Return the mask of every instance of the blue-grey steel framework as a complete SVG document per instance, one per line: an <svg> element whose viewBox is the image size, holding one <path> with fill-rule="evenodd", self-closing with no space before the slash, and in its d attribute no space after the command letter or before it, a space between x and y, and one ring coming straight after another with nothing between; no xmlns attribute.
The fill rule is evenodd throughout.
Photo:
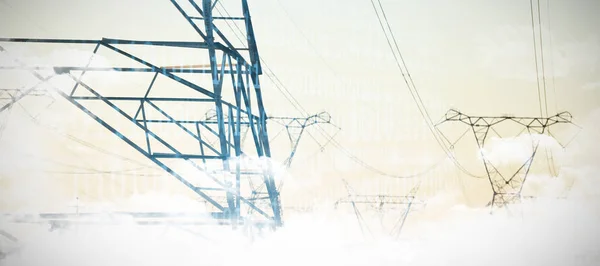
<svg viewBox="0 0 600 266"><path fill-rule="evenodd" d="M522 198L521 193L534 158L537 152L539 145L539 141L532 140L532 145L533 151L530 157L510 176L503 176L483 152L485 141L490 133L495 133L499 137L503 138L493 127L501 123L512 122L522 126L523 130L519 135L526 130L528 134L551 134L549 130L550 127L557 124L572 124L572 115L568 112L562 112L550 117L526 117L504 116L469 116L457 110L449 110L446 114L444 120L437 125L449 122L459 122L470 126L476 140L487 176L492 188L493 194L491 201L489 204L492 210L497 207L506 207L508 204L520 202Z"/></svg>
<svg viewBox="0 0 600 266"><path fill-rule="evenodd" d="M205 42L124 40L103 38L99 40L4 38L0 42L72 44L84 44L95 45L94 54L102 47L129 58L145 66L138 68L128 68L114 67L104 68L80 67L55 67L54 72L59 75L66 75L77 82L69 94L53 88L62 96L139 152L158 165L219 210L211 214L213 218L230 221L234 226L245 221L240 214L242 203L274 226L282 226L282 211L279 197L268 159L262 174L266 197L255 197L251 200L241 194L240 185L242 173L239 160L234 164L235 179L233 184L224 182L208 173L208 177L214 181L216 188L207 188L195 186L166 165L161 159L181 159L187 161L200 171L207 170L191 160L219 160L223 162L224 171L230 171L229 158L243 156L240 138L240 129L243 123L250 128L257 156L270 158L271 154L266 124L267 116L263 103L259 77L262 73L257 47L247 0L241 0L243 15L239 17L213 17L212 11L217 1L203 0L200 5L193 0L188 0L198 15L188 14L176 0L170 0L174 6L202 38ZM154 74L145 95L140 97L110 97L101 95L90 86L82 81L81 77L88 71L149 72ZM120 45L161 46L198 49L209 51L210 69L195 68L160 67L119 48ZM85 101L101 101L119 113L145 132L146 147L140 146L84 106ZM157 102L204 102L214 104L217 120L215 130L210 122L201 120L193 121L177 120L156 105ZM199 142L200 151L196 154L183 154L166 141L150 130L149 125L154 123L168 123L176 125ZM147 97L156 79L159 75L173 80L198 92L203 97L193 98L153 98ZM217 19L245 21L248 48L236 48L212 22ZM210 74L213 81L212 88L201 86L178 76L177 73L187 73ZM232 81L235 104L222 100L223 82L228 74ZM139 102L139 107L135 115L131 116L114 104L120 101ZM53 77L44 77L37 72L44 67L27 66L21 63L16 67L1 67L5 69L27 69L42 82ZM154 153L150 144L151 137L169 149L173 153ZM153 108L168 119L162 121L146 119L146 108ZM204 141L201 132L207 132L219 138L219 147L215 148ZM227 206L223 206L216 200L206 193L217 190L226 194ZM87 91L95 96L74 96L78 89ZM196 133L184 126L185 122L196 124ZM71 71L83 71L77 78ZM252 100L256 100L257 110L252 107ZM217 35L223 43L214 41ZM219 65L217 53L222 53ZM245 59L242 53L247 53L249 61ZM6 108L17 101L13 101L2 108ZM35 90L35 86L22 94ZM201 27L196 21L204 21ZM262 199L267 204L259 204ZM0 52L5 50L0 45ZM259 193L252 190L252 195ZM227 119L223 115L227 111ZM252 98L252 89L255 94Z"/></svg>

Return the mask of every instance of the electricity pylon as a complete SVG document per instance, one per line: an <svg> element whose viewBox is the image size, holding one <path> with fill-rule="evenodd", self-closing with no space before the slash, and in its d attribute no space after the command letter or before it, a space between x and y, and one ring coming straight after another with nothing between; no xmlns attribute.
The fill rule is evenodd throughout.
<svg viewBox="0 0 600 266"><path fill-rule="evenodd" d="M43 97L49 97L53 99L51 94L50 94L45 90L40 89L35 87L26 90L20 89L16 89L0 88L0 112L10 109L13 105L26 96Z"/></svg>
<svg viewBox="0 0 600 266"><path fill-rule="evenodd" d="M289 168L291 165L294 156L297 150L301 138L307 127L313 126L319 124L328 124L333 125L331 122L331 117L329 113L325 112L320 112L320 113L312 115L308 117L296 118L298 117L270 117L269 119L285 127L291 146L291 151L289 157L286 158L284 162L285 167ZM323 149L325 145L321 145L321 149ZM330 137L329 141L332 139ZM336 128L340 128L336 126Z"/></svg>
<svg viewBox="0 0 600 266"><path fill-rule="evenodd" d="M330 113L325 112L321 112L307 117L284 117L270 116L268 119L284 127L287 133L291 146L290 155L285 159L283 164L286 168L290 168L293 158L296 153L299 144L303 134L306 133L306 128L319 124L327 124L333 126L339 130L341 129L333 124L332 125ZM205 115L207 121L212 121L216 120L216 115L215 110L212 109L207 111ZM244 144L248 129L243 123L241 132L242 136L241 142ZM327 143L320 145L322 150ZM279 134L277 134L272 138L276 138ZM330 141L335 136L333 136L328 140Z"/></svg>
<svg viewBox="0 0 600 266"><path fill-rule="evenodd" d="M9 100L17 102L14 99L21 98L27 95L30 96L46 96L48 95L46 91L38 89L34 89L30 91L26 94L22 90L18 89L12 89L0 88L0 100Z"/></svg>
<svg viewBox="0 0 600 266"><path fill-rule="evenodd" d="M282 226L282 210L269 159L271 154L266 123L268 118L264 106L259 78L262 73L260 59L247 0L241 0L241 16L212 16L218 0L189 1L189 5L185 7L175 0L170 0L172 4L202 39L202 42L129 40L103 38L99 40L62 39L1 38L0 42L21 43L38 43L92 46L94 55L102 48L137 63L141 67L90 67L90 62L85 66L57 66L50 68L55 75L43 76L40 71L48 68L27 65L13 56L17 66L1 67L6 70L16 69L28 71L43 84L57 75L65 75L75 83L69 93L53 86L49 86L56 92L136 150L170 174L210 204L216 211L207 214L207 218L228 221L235 226L248 220L241 216L241 209L252 209L258 216L256 220L275 226ZM122 73L151 73L147 88L143 94L129 97L103 94L97 87L84 81L83 76L89 72L103 72L114 71ZM210 63L207 67L188 68L178 67L163 67L135 55L135 49L125 50L134 46L196 49L200 56L203 52ZM166 111L163 105L190 103L214 107L216 114L216 122L208 122L201 119L187 119ZM245 48L234 46L223 32L215 25L214 20L229 21L242 21L245 25ZM101 112L93 112L89 107L89 102L104 103L104 107L119 114L140 131L136 134L117 129L115 123L103 118ZM195 93L196 97L152 97L156 82L166 80ZM190 146L168 140L168 135L156 131L154 126L168 124L189 136L199 149L194 152L186 152ZM267 197L248 200L254 192L242 182L258 177L266 189ZM258 173L246 174L241 171L244 156L268 159L255 168ZM254 145L253 149L242 150L240 133L243 123L251 130ZM171 164L184 161L198 171L190 177L177 170ZM210 77L210 81L204 84L184 78L181 74L192 74ZM215 138L218 145L209 145L202 135ZM210 161L219 162L218 170L207 168ZM127 111L126 104L138 106L132 111ZM226 197L226 202L219 202L216 197ZM225 101L224 96L234 98L233 102ZM2 52L9 54L4 48L0 46ZM232 81L227 86L226 80Z"/></svg>
<svg viewBox="0 0 600 266"><path fill-rule="evenodd" d="M285 128L291 145L291 150L289 155L283 162L284 167L290 169L292 161L295 155L300 141L303 134L307 133L306 128L319 124L328 124L340 130L341 129L332 123L330 114L326 112L322 112L306 117L281 117L271 116L267 118ZM254 193L250 199L256 199L257 197L264 196L264 183L256 185L251 183L249 184L253 189ZM205 113L205 118L207 122L216 122L217 118L215 110L211 109ZM245 139L248 131L247 123L242 125L241 134L241 144L245 143ZM322 151L328 143L323 144L318 143ZM281 189L282 180L277 185L277 189ZM280 132L271 138L273 139L277 138ZM335 133L328 141L328 142L335 137ZM227 119L226 115L223 116Z"/></svg>
<svg viewBox="0 0 600 266"><path fill-rule="evenodd" d="M409 213L413 205L423 205L426 203L416 199L416 195L420 187L421 179L411 190L407 195L372 195L356 194L354 190L349 185L345 180L343 180L348 192L348 196L340 199L334 203L334 207L337 209L339 204L351 204L363 232L365 234L363 227L368 229L357 205L368 205L372 210L376 210L381 216L386 212L399 206L405 206L404 211L400 216L391 229L389 235L397 239L399 237Z"/></svg>
<svg viewBox="0 0 600 266"><path fill-rule="evenodd" d="M446 113L444 120L437 125L449 122L459 122L465 124L470 127L475 137L480 153L481 158L486 171L487 177L492 187L493 195L490 204L492 210L497 207L506 207L508 204L521 202L521 193L540 143L540 140L533 139L532 134L549 134L549 128L554 125L559 124L572 123L572 117L570 113L566 112L562 112L550 117L529 117L501 116L470 116L462 113L456 110L451 110ZM532 153L520 167L510 175L504 175L499 172L497 168L484 153L484 148L485 142L490 133L494 132L498 137L502 138L493 127L506 122L515 123L523 128L522 132L526 131L531 138L532 146Z"/></svg>
<svg viewBox="0 0 600 266"><path fill-rule="evenodd" d="M384 195L381 194L377 195L360 195L362 194L349 195L336 201L334 204L336 207L341 204L360 204L369 205L370 208L378 210L382 210L386 206L415 204L417 202L413 202L416 197L410 193L406 196Z"/></svg>

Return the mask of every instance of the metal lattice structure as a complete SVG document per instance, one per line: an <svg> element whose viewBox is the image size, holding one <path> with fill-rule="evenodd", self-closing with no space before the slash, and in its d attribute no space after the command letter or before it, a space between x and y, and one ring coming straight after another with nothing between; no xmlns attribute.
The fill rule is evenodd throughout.
<svg viewBox="0 0 600 266"><path fill-rule="evenodd" d="M387 195L363 195L359 194L357 195L350 195L344 198L337 200L334 204L336 207L341 204L363 204L368 206L373 209L382 210L384 206L393 205L405 205L414 204L418 202L414 202L415 198L414 195L410 194L405 196Z"/></svg>
<svg viewBox="0 0 600 266"><path fill-rule="evenodd" d="M45 76L40 72L47 67L30 66L13 57L18 66L1 67L5 70L15 69L28 71L42 83L58 75L68 76L75 84L68 94L56 87L52 87L57 93L174 177L211 205L216 210L208 215L214 219L231 222L234 226L249 220L241 214L250 211L257 215L252 220L276 226L282 225L282 208L269 161L260 159L272 157L267 128L267 116L263 102L260 78L262 71L258 50L247 0L241 0L241 15L234 17L212 16L217 0L188 1L192 8L186 11L178 1L170 0L173 5L201 38L203 42L127 40L103 38L99 40L2 38L0 42L21 43L36 43L93 46L94 55L102 48L134 62L143 67L90 67L89 63L85 66L54 66L54 75ZM152 77L144 94L130 97L104 95L92 85L86 83L83 78L86 73L108 71L127 73L151 73ZM209 67L162 67L127 51L124 46L164 47L194 49L208 54ZM195 103L210 106L215 110L215 119L210 120L181 118L160 107L164 103ZM112 124L86 106L91 102L102 103L125 118L142 132L144 141L136 141L136 136L120 131ZM152 128L158 124L168 124L178 128L196 142L198 150L193 153L182 152L183 148L167 140ZM166 79L193 90L197 97L154 97L150 96L157 79ZM245 48L237 48L215 24L216 20L242 21L245 26ZM185 161L197 170L202 182L196 183L169 166L172 161ZM252 135L253 145L252 154L241 148L241 125L248 128ZM208 76L212 82L202 84L183 78L182 73ZM244 160L248 158L257 164L250 173L243 169ZM136 112L131 112L119 107L122 103L137 104ZM245 183L249 180L260 183L264 190L258 191L251 185ZM219 169L207 169L210 161L219 162ZM217 139L217 145L211 145L205 139L205 135ZM22 92L20 98L37 89L33 87ZM226 94L233 97L233 102L224 101ZM160 118L150 117L149 112L159 114ZM0 46L2 52L10 54L4 47ZM167 152L159 151L158 145Z"/></svg>
<svg viewBox="0 0 600 266"><path fill-rule="evenodd" d="M470 116L462 113L456 110L451 110L446 113L445 119L439 124L450 122L456 122L465 124L470 127L475 137L486 173L492 188L493 194L490 204L491 208L500 207L504 207L510 204L520 202L522 198L521 193L540 143L540 140L531 139L532 143L532 153L524 163L514 172L510 176L506 176L500 173L497 168L484 153L484 146L488 137L491 133L495 133L499 138L503 137L493 128L502 123L515 123L523 128L520 134L525 131L531 136L534 134L550 134L549 129L552 126L558 124L572 123L572 117L570 113L566 112L562 112L550 117L537 117L493 116Z"/></svg>
<svg viewBox="0 0 600 266"><path fill-rule="evenodd" d="M285 159L283 163L286 168L290 168L299 144L302 137L308 127L319 124L326 124L331 125L340 130L340 128L332 124L330 114L326 112L320 112L320 113L308 116L309 117L284 117L270 116L268 119L280 125L286 130L291 147L290 155ZM205 113L206 121L217 121L217 116L215 110L211 109ZM241 143L244 143L247 136L248 129L247 124L242 124L241 135ZM327 143L320 145L322 150L334 136L332 136ZM276 134L273 139L277 138L280 134Z"/></svg>
<svg viewBox="0 0 600 266"><path fill-rule="evenodd" d="M331 117L329 113L325 112L320 112L320 113L306 117L302 118L286 117L270 117L269 119L285 127L291 146L291 152L289 156L284 161L284 165L288 168L290 167L295 154L302 136L306 129L308 127L319 124L326 124L333 125L331 122ZM321 150L325 145L321 145Z"/></svg>
<svg viewBox="0 0 600 266"><path fill-rule="evenodd" d="M0 100L9 101L9 103L4 104L0 109L1 110L7 109L9 105L18 100L15 99L19 99L22 98L26 96L46 96L48 95L46 91L37 89L31 91L26 94L22 90L18 89L0 89Z"/></svg>
<svg viewBox="0 0 600 266"><path fill-rule="evenodd" d="M51 95L45 90L39 89L34 87L27 90L19 89L14 89L0 88L0 112L10 109L11 107L21 99L27 96L40 97L49 97L53 99Z"/></svg>
<svg viewBox="0 0 600 266"><path fill-rule="evenodd" d="M404 206L404 211L398 218L391 229L389 235L398 239L400 235L412 206L415 205L425 205L425 202L416 199L416 195L419 190L421 183L420 181L411 189L407 195L400 196L396 195L371 195L357 194L354 189L350 186L346 180L342 180L348 193L347 197L341 198L334 203L334 207L337 209L340 204L350 204L351 206L364 237L367 237L367 233L372 234L360 210L359 205L367 205L369 209L378 211L377 212L381 215L400 206Z"/></svg>

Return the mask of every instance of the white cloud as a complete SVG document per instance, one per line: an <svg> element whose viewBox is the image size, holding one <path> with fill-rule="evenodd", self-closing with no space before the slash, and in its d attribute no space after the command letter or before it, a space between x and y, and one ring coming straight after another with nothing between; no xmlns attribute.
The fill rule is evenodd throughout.
<svg viewBox="0 0 600 266"><path fill-rule="evenodd" d="M32 225L22 239L25 245L20 254L8 257L5 262L11 265L44 265L50 260L63 265L163 265L167 264L188 265L206 264L213 265L255 264L266 265L323 265L443 265L577 265L595 265L599 254L600 239L597 230L591 230L600 221L596 203L591 203L548 200L529 203L523 207L530 213L524 218L499 215L490 216L487 209L453 208L434 220L419 220L420 215L411 216L415 223L406 230L418 230L418 237L404 237L397 242L387 238L377 238L373 241L364 242L354 214L338 214L327 210L289 217L286 227L274 233L268 233L252 242L242 236L241 232L233 233L226 228L198 227L188 231L176 226L142 227L126 223L116 226L84 226L74 229L50 233Z"/></svg>
<svg viewBox="0 0 600 266"><path fill-rule="evenodd" d="M539 134L523 134L516 137L510 138L505 138L491 137L482 151L486 159L488 159L493 165L503 165L513 163L524 163L533 155L534 145L538 144L538 150L540 151L544 148L548 148L555 152L560 152L560 144L553 138L551 136Z"/></svg>

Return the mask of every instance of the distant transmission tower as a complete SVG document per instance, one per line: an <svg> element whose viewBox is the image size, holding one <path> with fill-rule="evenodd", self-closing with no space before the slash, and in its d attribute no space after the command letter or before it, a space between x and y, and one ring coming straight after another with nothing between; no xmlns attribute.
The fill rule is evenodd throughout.
<svg viewBox="0 0 600 266"><path fill-rule="evenodd" d="M456 110L451 110L447 112L444 120L437 125L449 122L459 122L465 124L470 127L475 137L486 172L493 191L493 195L490 204L492 210L496 207L504 207L508 204L521 202L521 193L534 158L538 150L540 140L531 139L533 149L532 153L528 158L516 171L509 175L503 175L498 171L497 166L493 165L484 152L484 147L486 139L491 133L495 133L498 137L503 138L494 128L500 124L511 122L522 127L529 135L549 133L549 127L557 124L572 123L572 117L570 113L564 112L558 114L550 117L525 117L503 116L494 117L492 116L484 116L478 117L466 115Z"/></svg>
<svg viewBox="0 0 600 266"><path fill-rule="evenodd" d="M360 210L359 205L367 205L369 209L378 211L381 215L393 208L404 206L404 211L395 223L389 234L391 236L397 239L399 237L409 213L413 205L422 205L426 203L416 200L416 195L420 187L421 182L414 186L408 194L403 196L385 195L371 195L357 194L355 190L348 184L346 180L342 180L349 195L334 202L334 207L337 209L340 204L350 204L354 212L364 237L366 237L367 233L372 234Z"/></svg>
<svg viewBox="0 0 600 266"><path fill-rule="evenodd" d="M10 109L13 105L26 96L43 97L53 97L45 90L39 89L34 87L27 90L21 89L14 89L0 88L0 112Z"/></svg>
<svg viewBox="0 0 600 266"><path fill-rule="evenodd" d="M30 96L46 96L47 94L46 90L34 89L26 93L22 90L18 89L12 89L0 88L0 100L9 100L17 102L14 100L18 98L22 98L27 95Z"/></svg>
<svg viewBox="0 0 600 266"><path fill-rule="evenodd" d="M295 155L300 141L303 134L308 132L304 131L308 127L319 124L327 124L333 126L339 130L340 128L332 124L330 115L326 112L320 112L320 113L306 117L268 117L268 119L284 127L288 135L291 146L291 150L289 155L283 162L285 168L290 168L293 159ZM261 194L257 192L263 188L264 183L257 185L250 183L251 186L255 192L249 200L254 200L261 196ZM216 122L217 117L214 108L205 113L205 118L207 122ZM248 130L247 123L242 124L241 135L241 144L245 143L246 134ZM319 143L321 150L323 150L328 143L322 145ZM283 180L276 186L281 189ZM271 138L276 139L281 131ZM328 140L331 141L335 135ZM228 119L225 114L224 119ZM253 210L249 210L251 214Z"/></svg>
<svg viewBox="0 0 600 266"><path fill-rule="evenodd" d="M285 159L283 164L286 168L290 168L294 155L295 155L302 136L306 132L305 129L311 126L319 124L328 124L334 126L339 130L340 128L332 124L330 114L326 112L320 112L320 113L305 117L282 117L270 116L268 119L284 127L288 135L291 146L291 151L289 156ZM212 109L205 113L206 121L216 121L217 116L215 110ZM244 143L248 129L245 125L248 123L242 125L242 138L241 142ZM320 145L322 150L327 143ZM278 134L272 138L276 138Z"/></svg>
<svg viewBox="0 0 600 266"><path fill-rule="evenodd" d="M306 128L314 125L321 124L328 124L333 125L331 122L331 116L326 112L320 112L320 113L306 117L302 118L288 117L270 117L269 119L285 127L291 146L291 152L288 158L285 159L284 164L288 169L291 165L294 156L296 152L301 138ZM325 145L321 145L321 149L323 149Z"/></svg>
<svg viewBox="0 0 600 266"><path fill-rule="evenodd" d="M207 217L229 222L235 226L249 220L241 215L242 209L251 210L258 215L251 220L275 226L282 226L282 210L269 159L265 160L250 173L244 172L241 158L271 158L271 151L266 123L268 118L265 110L259 78L262 72L258 50L247 0L241 0L241 15L224 17L212 15L218 0L189 1L183 5L181 1L171 0L172 4L202 39L202 42L129 40L103 38L99 40L0 38L0 42L21 43L44 43L94 46L93 53L97 53L99 49L108 50L136 63L141 67L90 67L90 62L85 66L58 66L51 68L26 65L13 56L17 66L6 66L1 69L27 70L42 83L57 75L63 75L73 79L74 85L67 94L54 86L56 92L139 152L166 171L210 204L217 211L208 213ZM84 81L82 77L88 72L104 72L108 71L127 73L150 73L147 89L141 95L133 96L107 95L97 87ZM196 49L200 59L203 54L210 63L207 67L188 68L180 67L163 67L135 55L134 46ZM161 106L171 104L180 105L186 103L214 107L216 121L208 122L201 119L188 119L169 112ZM227 37L215 24L215 20L240 21L245 24L244 47L234 46ZM90 111L89 102L102 103L108 110L119 114L140 131L136 134L119 130L115 124L103 118L101 113ZM194 92L198 97L152 96L157 80L167 80ZM180 131L195 141L196 152L189 152L191 146L168 140L168 134L157 132L154 126L167 124ZM177 171L170 165L182 161L187 162L198 171L196 175L190 176ZM241 144L241 130L244 124L252 134L253 149L243 150ZM251 196L259 193L244 183L250 180L263 184L266 196L249 200ZM211 78L204 85L182 77L182 73L202 75ZM218 170L208 169L204 164L214 161L221 165ZM44 76L37 70L54 70L56 75ZM208 136L216 140L217 145L210 145L202 136ZM128 105L138 105L133 111L124 108ZM233 102L225 101L225 96L232 98ZM3 46L0 50L8 54ZM227 198L224 203L219 197Z"/></svg>

